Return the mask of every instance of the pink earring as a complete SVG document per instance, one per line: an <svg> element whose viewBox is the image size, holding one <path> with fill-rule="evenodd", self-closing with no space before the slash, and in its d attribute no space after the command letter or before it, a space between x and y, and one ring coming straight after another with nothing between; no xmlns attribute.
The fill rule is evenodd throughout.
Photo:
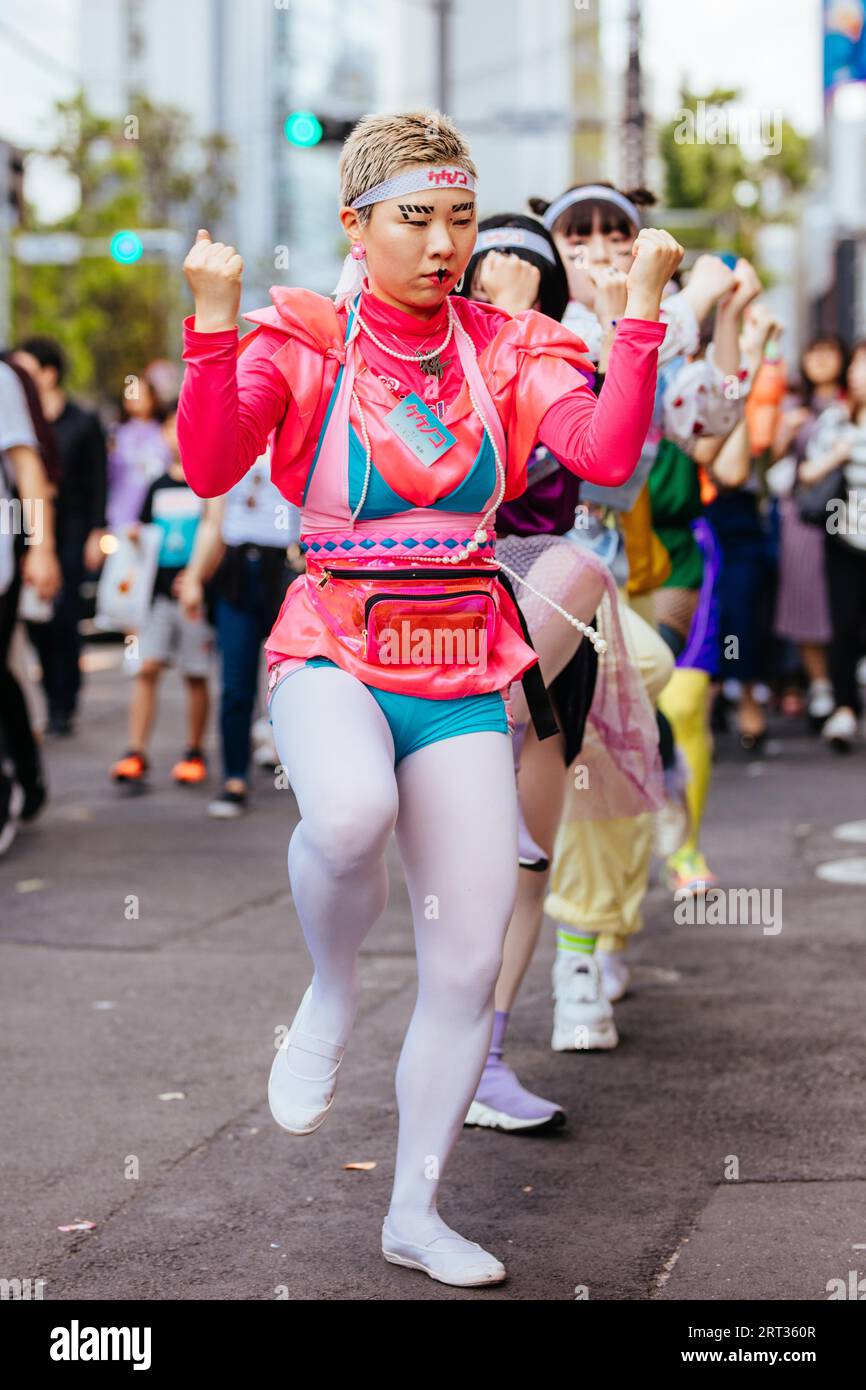
<svg viewBox="0 0 866 1390"><path fill-rule="evenodd" d="M366 255L366 251L363 242L358 241L352 244L350 255L357 261L364 259Z"/></svg>

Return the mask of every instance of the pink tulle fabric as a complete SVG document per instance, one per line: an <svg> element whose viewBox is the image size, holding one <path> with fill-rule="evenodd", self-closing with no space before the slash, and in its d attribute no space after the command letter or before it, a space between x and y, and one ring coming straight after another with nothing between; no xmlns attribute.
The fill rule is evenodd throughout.
<svg viewBox="0 0 866 1390"><path fill-rule="evenodd" d="M604 582L604 594L596 614L596 629L607 642L607 651L599 656L597 682L580 753L572 766L563 818L565 822L626 817L660 809L665 796L655 714L619 617L619 596L608 567L589 550L564 537L546 535L498 539L496 557L548 597L568 610L567 597L587 568ZM534 641L556 614L551 606L516 582L515 593Z"/></svg>

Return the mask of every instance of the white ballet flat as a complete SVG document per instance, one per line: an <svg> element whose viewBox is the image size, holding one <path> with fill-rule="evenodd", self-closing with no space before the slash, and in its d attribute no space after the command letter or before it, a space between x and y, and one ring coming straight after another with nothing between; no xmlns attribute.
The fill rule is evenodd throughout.
<svg viewBox="0 0 866 1390"><path fill-rule="evenodd" d="M455 1236L437 1237L424 1246L401 1240L390 1230L386 1218L382 1230L382 1252L387 1262L422 1271L437 1281L456 1286L467 1287L501 1283L506 1277L506 1270L502 1263L478 1244ZM441 1249L443 1242L461 1240L462 1249Z"/></svg>
<svg viewBox="0 0 866 1390"><path fill-rule="evenodd" d="M311 983L305 993L288 1033L277 1051L271 1068L268 1086L268 1100L272 1116L280 1127L297 1136L313 1133L324 1121L332 1105L336 1086L336 1075L345 1050L344 1046L317 1038L301 1030L299 1024L312 991ZM335 1064L331 1071L321 1078L306 1077L294 1071L288 1060L288 1049L290 1045L298 1050L333 1060Z"/></svg>

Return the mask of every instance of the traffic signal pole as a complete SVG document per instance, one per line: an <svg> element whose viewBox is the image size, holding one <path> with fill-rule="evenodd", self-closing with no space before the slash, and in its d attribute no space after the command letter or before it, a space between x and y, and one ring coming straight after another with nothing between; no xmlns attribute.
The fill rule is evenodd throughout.
<svg viewBox="0 0 866 1390"><path fill-rule="evenodd" d="M450 64L450 46L453 0L432 0L435 17L436 29L437 78L436 91L437 108L444 114L449 114L451 77Z"/></svg>
<svg viewBox="0 0 866 1390"><path fill-rule="evenodd" d="M629 0L628 21L628 62L626 78L624 124L624 183L626 187L641 187L645 178L645 139L646 115L643 104L643 91L640 50L641 38L641 0Z"/></svg>

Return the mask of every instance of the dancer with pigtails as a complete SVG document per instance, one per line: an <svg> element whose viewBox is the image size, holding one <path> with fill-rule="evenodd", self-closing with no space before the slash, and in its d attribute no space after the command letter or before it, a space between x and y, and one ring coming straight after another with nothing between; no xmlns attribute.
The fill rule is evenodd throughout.
<svg viewBox="0 0 866 1390"><path fill-rule="evenodd" d="M669 796L660 809L653 765L658 739L649 710L668 685L674 668L669 634L658 636L651 594L671 570L667 555L653 533L648 487L662 426L689 451L705 431L729 429L743 408L725 394L727 375L712 360L690 362L699 345L700 322L736 278L717 257L700 257L685 291L666 296L660 310L669 330L658 351L662 388L637 472L623 487L596 489L571 475L541 445L532 455L527 493L499 510L497 555L524 571L545 556L547 585L575 583L581 556L602 570L608 589L597 624L606 637L615 630L626 651L603 663L599 690L586 680L593 655L577 634L529 594L519 594L545 678L552 689L565 736L557 744L537 741L532 727L519 724L514 735L520 797L520 871L517 903L506 939L491 1049L466 1121L513 1133L557 1127L566 1121L562 1105L526 1090L502 1056L510 1013L539 936L554 842L558 846L547 910L558 919L552 1046L561 1051L614 1047L618 1040L612 1004L628 984L620 947L640 924L640 907L648 882L654 823L675 821L674 851L687 832L685 791L697 808L706 789L692 739L684 740L692 776L686 788L667 721L659 717ZM589 346L600 391L625 302L627 269L643 207L654 199L642 189L627 197L606 184L572 188L552 205L537 204L557 235L536 219L510 214L489 218L482 226L465 293L513 311L536 307L570 324ZM690 734L696 718L680 696L669 704L678 732ZM723 337L723 367L733 369L738 360ZM562 776L562 758L576 766L574 780ZM604 928L603 951L592 954ZM735 305L728 322L737 322L740 306Z"/></svg>
<svg viewBox="0 0 866 1390"><path fill-rule="evenodd" d="M613 488L587 483L580 499L599 515L594 539L610 553L623 602L622 614L651 698L662 702L683 732L693 725L691 705L664 700L672 668L670 604L658 597L671 572L671 560L653 530L648 482L663 437L693 456L700 439L727 436L742 417L749 382L738 340L740 315L760 287L751 265L741 260L733 272L718 255L699 256L684 289L664 296L660 314L669 331L659 350L659 378L653 419L636 469L627 484ZM625 815L605 802L605 777L601 775L592 795L570 788L554 852L550 890L544 907L558 924L553 1043L554 1051L616 1046L618 1040L611 1006L627 991L630 973L623 951L640 926L655 836L651 814ZM602 371L618 335L627 264L643 221L643 209L656 201L645 189L625 194L603 183L572 187L551 203L532 198L530 204L552 235L568 270L572 302L564 320L592 339ZM691 891L707 866L694 863L694 848L688 844L689 822L685 799L689 768L676 753L671 723L660 717L660 740L668 790L667 804L654 829L664 831L671 888ZM591 742L582 757L592 775L605 768L605 749ZM699 359L701 323L717 308L712 341ZM619 546L611 545L609 524L622 537ZM591 527L575 533L575 539L592 539Z"/></svg>
<svg viewBox="0 0 866 1390"><path fill-rule="evenodd" d="M572 764L578 760L588 717L609 754L606 796L623 813L660 807L663 788L654 713L623 632L615 582L604 559L573 538L583 481L561 464L544 445L537 445L529 459L527 492L501 506L497 514L497 556L525 578L517 593L559 721L560 736L540 741L529 721L517 722L513 738L519 793L518 895L505 943L502 971L496 987L496 1009L490 1051L465 1123L516 1132L556 1128L566 1121L564 1107L526 1089L502 1057L510 1013L539 938L549 867ZM565 268L551 235L536 219L509 212L482 221L463 293L514 313L534 308L559 321L570 300ZM592 646L532 591L536 586L558 597L570 611L592 611L609 647L600 663Z"/></svg>
<svg viewBox="0 0 866 1390"><path fill-rule="evenodd" d="M418 967L418 995L396 1073L399 1129L393 1189L381 1236L384 1258L457 1286L499 1283L506 1273L499 1259L449 1227L438 1211L440 1184L482 1071L492 1034L495 984L517 885L517 812L509 721L510 690L544 737L556 732L536 661L496 557L496 510L526 488L528 459L539 440L572 472L602 483L622 483L635 467L653 409L661 295L683 252L663 230L647 230L638 238L624 314L608 366L605 400L595 401L581 341L536 311L514 314L452 296L475 247L477 173L463 135L440 113L420 111L362 119L341 152L341 223L353 247L333 299L298 288L274 287L271 307L246 315L257 327L238 344L242 259L202 229L184 264L196 311L185 323L179 438L189 484L202 496L220 495L238 481L272 438L272 481L299 507L308 572L291 586L267 643L273 733L302 815L289 844L289 871L294 902L313 963L313 977L270 1070L269 1101L276 1122L294 1135L311 1135L327 1117L358 1004L358 949L387 904L385 846L394 828L410 893ZM436 635L485 654L481 662L423 659ZM556 604L564 622L602 647L585 617Z"/></svg>

